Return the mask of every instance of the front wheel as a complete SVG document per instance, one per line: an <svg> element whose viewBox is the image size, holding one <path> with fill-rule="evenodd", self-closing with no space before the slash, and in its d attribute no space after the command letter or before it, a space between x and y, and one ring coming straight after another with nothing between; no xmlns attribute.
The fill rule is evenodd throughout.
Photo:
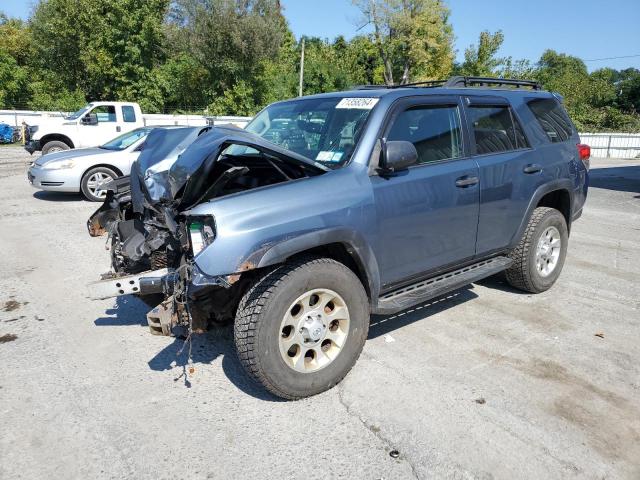
<svg viewBox="0 0 640 480"><path fill-rule="evenodd" d="M568 244L568 230L565 218L558 210L547 207L539 207L534 210L519 245L509 254L514 263L506 272L507 281L514 287L532 293L540 293L547 290L555 283L561 272L565 260Z"/></svg>
<svg viewBox="0 0 640 480"><path fill-rule="evenodd" d="M339 383L355 364L363 348L367 336L369 323L369 307L367 295L360 281L352 271L341 263L325 258L307 258L278 266L257 279L241 299L234 324L235 343L240 361L247 373L270 392L285 399L297 399L317 394L329 389Z"/></svg>
<svg viewBox="0 0 640 480"><path fill-rule="evenodd" d="M104 167L96 167L86 172L81 180L81 190L83 194L88 200L96 202L103 202L106 196L107 191L102 189L102 187L119 176L111 169Z"/></svg>
<svg viewBox="0 0 640 480"><path fill-rule="evenodd" d="M49 141L43 145L42 150L41 148L42 155L68 150L70 149L69 145L61 141Z"/></svg>

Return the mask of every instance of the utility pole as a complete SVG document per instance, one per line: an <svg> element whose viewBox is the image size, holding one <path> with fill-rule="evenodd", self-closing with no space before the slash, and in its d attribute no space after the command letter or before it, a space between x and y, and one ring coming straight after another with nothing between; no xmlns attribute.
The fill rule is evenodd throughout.
<svg viewBox="0 0 640 480"><path fill-rule="evenodd" d="M303 87L304 67L305 45L305 39L303 36L301 46L300 74L299 81L299 97L303 96Z"/></svg>

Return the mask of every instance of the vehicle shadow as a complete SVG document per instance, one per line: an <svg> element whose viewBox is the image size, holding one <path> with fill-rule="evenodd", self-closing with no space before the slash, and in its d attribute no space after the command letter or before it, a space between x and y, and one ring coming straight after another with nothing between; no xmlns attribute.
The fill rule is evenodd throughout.
<svg viewBox="0 0 640 480"><path fill-rule="evenodd" d="M372 315L370 319L370 324L368 338L369 340L374 339L415 322L425 320L429 317L479 297L473 290L473 285L467 286L413 307L395 314L389 315Z"/></svg>
<svg viewBox="0 0 640 480"><path fill-rule="evenodd" d="M197 376L198 365L208 365L221 357L223 373L234 386L246 394L258 399L271 402L279 402L283 400L271 394L255 383L251 379L244 370L237 357L233 343L232 326L218 327L204 334L193 335L189 345L189 338L174 337L173 341L155 355L148 363L150 369L154 371L164 371L173 370L178 374L173 378L173 382L182 382L187 389L192 387L189 368L193 367ZM189 353L192 357L189 363Z"/></svg>
<svg viewBox="0 0 640 480"><path fill-rule="evenodd" d="M190 339L182 337L173 337L170 342L148 361L149 368L155 372L176 371L173 382L181 382L187 389L192 387L189 368L194 367L197 375L198 365L211 365L217 358L222 358L222 369L226 377L241 391L260 400L275 402L284 401L255 384L244 370L237 357L233 343L233 327L229 326L218 327L204 334L194 335ZM469 285L458 290L393 315L371 315L368 339L374 339L418 321L425 320L429 317L479 297L473 290L473 285ZM147 326L146 314L151 308L135 295L116 297L114 306L105 311L106 316L98 318L93 322L97 326L130 326L134 325ZM495 276L482 281L483 285L492 288L505 289L511 292L511 288L500 277Z"/></svg>
<svg viewBox="0 0 640 480"><path fill-rule="evenodd" d="M147 326L146 313L152 308L134 295L125 295L116 297L114 306L104 311L106 316L100 317L94 320L95 326L129 326L134 325Z"/></svg>
<svg viewBox="0 0 640 480"><path fill-rule="evenodd" d="M57 202L72 202L85 201L84 197L78 193L63 192L41 191L37 191L33 193L33 197L39 200Z"/></svg>
<svg viewBox="0 0 640 480"><path fill-rule="evenodd" d="M506 293L518 295L531 295L531 293L520 290L511 286L507 281L504 272L499 273L481 280L475 283L494 290L499 290Z"/></svg>
<svg viewBox="0 0 640 480"><path fill-rule="evenodd" d="M205 365L210 364L218 358L222 357L222 369L227 378L241 391L258 399L273 402L282 400L258 386L248 377L238 359L234 349L232 326L217 327L206 334L192 335L190 349L187 339L180 337L166 338L170 342L148 361L149 368L154 371L176 371L174 381L183 383L186 388L192 388L188 367L193 366L197 373L198 365ZM148 327L146 316L151 307L135 295L126 295L117 297L113 306L105 311L105 316L95 319L94 324L101 327L128 326L141 326ZM189 351L191 355L191 363L189 363Z"/></svg>
<svg viewBox="0 0 640 480"><path fill-rule="evenodd" d="M594 168L589 171L589 186L595 188L599 188L625 192L640 193L640 165L631 165L627 166L600 168Z"/></svg>

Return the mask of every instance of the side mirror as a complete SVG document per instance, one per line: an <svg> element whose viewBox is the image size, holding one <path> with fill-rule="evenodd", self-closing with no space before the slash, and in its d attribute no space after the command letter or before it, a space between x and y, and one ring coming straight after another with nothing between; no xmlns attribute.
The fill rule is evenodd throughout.
<svg viewBox="0 0 640 480"><path fill-rule="evenodd" d="M383 152L383 159L382 166L384 171L391 172L395 172L407 169L409 167L417 163L418 157L417 151L413 143L406 141L388 141L384 143Z"/></svg>
<svg viewBox="0 0 640 480"><path fill-rule="evenodd" d="M97 114L93 113L90 113L82 117L82 124L87 125L97 125L98 121Z"/></svg>

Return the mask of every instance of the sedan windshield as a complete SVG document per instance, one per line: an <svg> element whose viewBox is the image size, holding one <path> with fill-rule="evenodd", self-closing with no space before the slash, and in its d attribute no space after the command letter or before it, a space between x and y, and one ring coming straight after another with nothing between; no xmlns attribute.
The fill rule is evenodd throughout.
<svg viewBox="0 0 640 480"><path fill-rule="evenodd" d="M365 123L371 111L378 101L378 98L336 97L305 99L279 103L269 106L259 114L247 125L246 130L260 136L269 141L333 169L341 167L349 161L354 151Z"/></svg>
<svg viewBox="0 0 640 480"><path fill-rule="evenodd" d="M98 147L104 149L118 151L122 151L136 142L141 139L147 136L152 129L153 128L147 127L149 128L143 128L137 129L119 136L112 140Z"/></svg>

